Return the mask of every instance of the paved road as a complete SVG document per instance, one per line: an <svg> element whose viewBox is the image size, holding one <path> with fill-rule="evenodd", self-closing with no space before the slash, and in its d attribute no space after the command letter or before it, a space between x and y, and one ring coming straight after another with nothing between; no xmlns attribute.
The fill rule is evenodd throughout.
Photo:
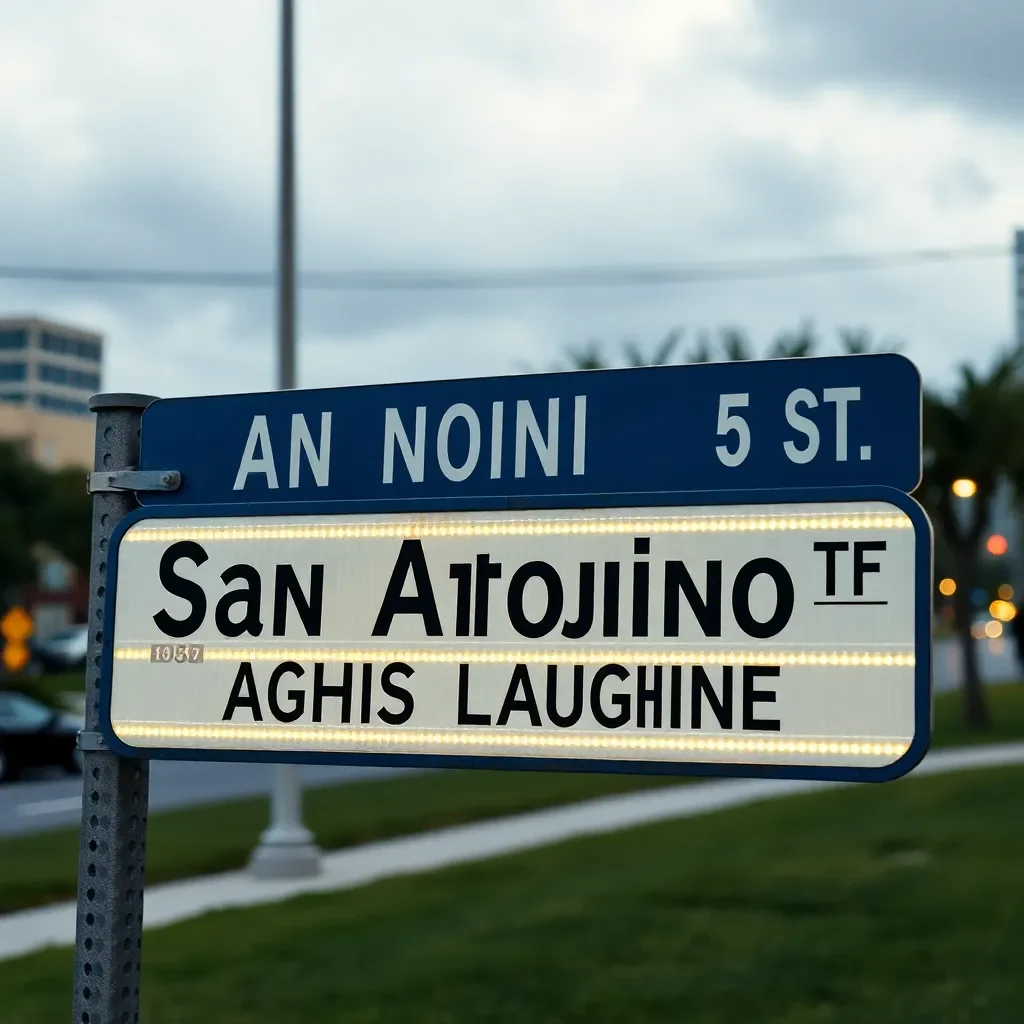
<svg viewBox="0 0 1024 1024"><path fill-rule="evenodd" d="M263 794L269 790L272 766L263 764L172 762L154 762L151 784L151 809L156 810L218 802L243 796ZM35 832L78 823L80 815L81 779L60 775L55 777L0 786L0 836ZM1012 642L1000 639L978 641L981 671L984 679L995 681L1019 677L1021 673ZM934 683L936 691L953 689L961 683L960 650L953 641L941 641L935 646ZM353 781L393 773L398 770L343 767L303 766L302 773L307 786L322 785L340 781Z"/></svg>
<svg viewBox="0 0 1024 1024"><path fill-rule="evenodd" d="M273 765L265 764L160 761L152 764L150 802L151 810L163 810L185 806L214 803L244 796L265 794L269 791ZM0 786L0 836L36 832L79 823L82 781L79 776L58 775ZM397 773L400 769L307 765L300 768L306 786L317 786L342 781L356 781Z"/></svg>

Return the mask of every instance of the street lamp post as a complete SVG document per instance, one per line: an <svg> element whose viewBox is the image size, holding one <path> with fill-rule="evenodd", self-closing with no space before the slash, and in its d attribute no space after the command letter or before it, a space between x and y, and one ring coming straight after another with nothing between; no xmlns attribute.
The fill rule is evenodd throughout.
<svg viewBox="0 0 1024 1024"><path fill-rule="evenodd" d="M296 277L294 119L294 19L293 0L281 0L278 241L277 309L278 349L278 389L290 389L296 387ZM271 820L250 860L250 870L259 878L293 878L318 874L321 868L320 852L311 833L302 823L302 790L298 767L292 764L275 765L271 799Z"/></svg>

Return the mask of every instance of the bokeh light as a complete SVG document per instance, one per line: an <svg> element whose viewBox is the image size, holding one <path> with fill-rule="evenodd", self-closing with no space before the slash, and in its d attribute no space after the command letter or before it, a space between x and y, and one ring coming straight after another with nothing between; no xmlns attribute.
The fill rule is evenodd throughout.
<svg viewBox="0 0 1024 1024"><path fill-rule="evenodd" d="M1011 621L1017 615L1017 610L1013 604L1004 600L996 600L991 603L989 607L989 611L993 618L1005 622Z"/></svg>
<svg viewBox="0 0 1024 1024"><path fill-rule="evenodd" d="M997 592L998 596L1001 600L1008 601L1014 596L1014 588L1008 583L1004 583L999 586Z"/></svg>
<svg viewBox="0 0 1024 1024"><path fill-rule="evenodd" d="M988 539L986 543L986 548L990 554L997 556L1001 556L1005 554L1008 547L1008 543L1005 537L999 534L993 534Z"/></svg>
<svg viewBox="0 0 1024 1024"><path fill-rule="evenodd" d="M938 589L943 596L952 596L956 590L956 581L948 577L941 580L938 585Z"/></svg>
<svg viewBox="0 0 1024 1024"><path fill-rule="evenodd" d="M993 639L1000 637L1002 634L1003 628L1002 623L991 619L989 622L985 624L984 631L986 636Z"/></svg>
<svg viewBox="0 0 1024 1024"><path fill-rule="evenodd" d="M957 497L964 498L968 498L976 494L977 488L975 481L966 478L962 478L954 481L952 485L952 491Z"/></svg>

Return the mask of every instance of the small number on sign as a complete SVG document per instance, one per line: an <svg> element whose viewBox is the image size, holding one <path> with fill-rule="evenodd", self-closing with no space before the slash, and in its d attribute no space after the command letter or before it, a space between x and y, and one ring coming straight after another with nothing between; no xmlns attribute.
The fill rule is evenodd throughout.
<svg viewBox="0 0 1024 1024"><path fill-rule="evenodd" d="M151 662L184 664L189 663L202 663L204 659L204 644L156 644L151 646Z"/></svg>

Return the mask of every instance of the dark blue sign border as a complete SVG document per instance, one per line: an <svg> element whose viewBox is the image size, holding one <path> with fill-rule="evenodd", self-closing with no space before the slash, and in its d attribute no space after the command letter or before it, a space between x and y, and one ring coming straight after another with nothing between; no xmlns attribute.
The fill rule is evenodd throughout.
<svg viewBox="0 0 1024 1024"><path fill-rule="evenodd" d="M578 495L502 498L366 501L253 505L147 506L135 510L117 524L110 541L100 680L99 728L110 749L121 756L176 760L328 764L424 768L498 769L693 776L784 778L847 782L885 782L901 777L918 765L930 746L932 727L932 631L931 594L933 541L931 523L918 503L898 489L881 486L873 487L737 492L658 492L642 494ZM873 501L885 501L901 509L911 519L915 536L915 716L914 736L906 754L890 765L866 768L804 765L763 765L470 755L281 751L222 751L175 748L137 748L124 744L113 732L110 714L119 545L126 531L138 521L163 518L195 518L374 513L678 506L751 505L808 502Z"/></svg>

